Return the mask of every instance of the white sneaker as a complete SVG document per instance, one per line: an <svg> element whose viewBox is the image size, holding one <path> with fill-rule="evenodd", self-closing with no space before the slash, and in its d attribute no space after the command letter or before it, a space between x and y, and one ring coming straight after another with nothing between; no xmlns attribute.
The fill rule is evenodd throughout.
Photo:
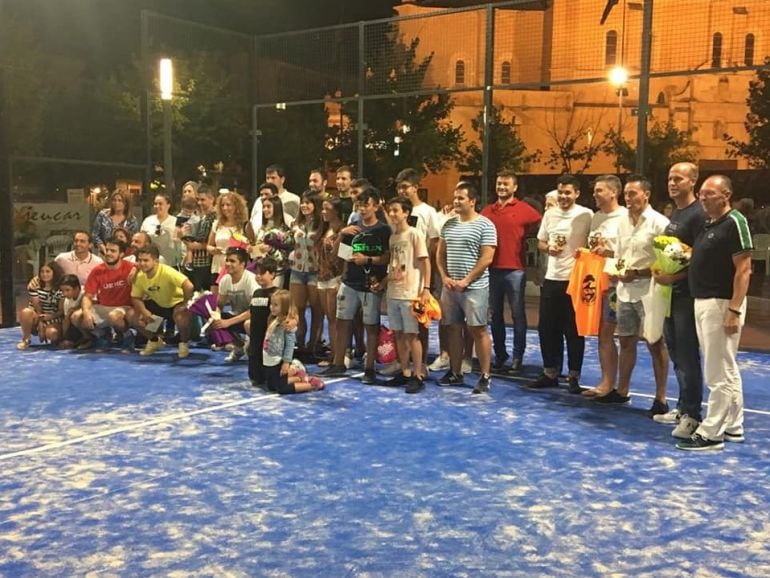
<svg viewBox="0 0 770 578"><path fill-rule="evenodd" d="M461 373L464 374L468 374L472 372L472 360L470 359L464 359L462 362L461 369Z"/></svg>
<svg viewBox="0 0 770 578"><path fill-rule="evenodd" d="M449 357L442 354L435 358L435 360L428 366L428 370L434 372L447 370L450 366Z"/></svg>
<svg viewBox="0 0 770 578"><path fill-rule="evenodd" d="M224 361L227 363L234 363L241 359L244 355L244 349L236 347L225 357Z"/></svg>
<svg viewBox="0 0 770 578"><path fill-rule="evenodd" d="M402 373L402 368L400 362L397 360L392 362L381 368L378 372L382 375L388 376L392 376Z"/></svg>
<svg viewBox="0 0 770 578"><path fill-rule="evenodd" d="M674 409L666 413L654 415L652 418L656 423L669 425L673 425L679 423L681 417L678 409Z"/></svg>
<svg viewBox="0 0 770 578"><path fill-rule="evenodd" d="M672 437L679 439L690 439L698 428L700 422L686 415L681 415L679 422L675 429L672 432Z"/></svg>

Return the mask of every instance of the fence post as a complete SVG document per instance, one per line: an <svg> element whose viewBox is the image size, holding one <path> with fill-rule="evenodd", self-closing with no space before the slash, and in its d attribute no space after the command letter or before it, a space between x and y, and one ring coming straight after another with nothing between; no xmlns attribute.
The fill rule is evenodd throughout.
<svg viewBox="0 0 770 578"><path fill-rule="evenodd" d="M365 40L364 36L365 32L364 22L360 21L358 25L358 31L359 35L358 42L359 63L358 80L357 111L357 174L358 178L364 178L364 137L365 133L364 120L364 97L366 73L366 69Z"/></svg>
<svg viewBox="0 0 770 578"><path fill-rule="evenodd" d="M0 306L2 314L2 326L11 327L15 325L15 302L13 284L14 244L12 187L8 135L6 119L8 108L5 98L6 72L4 68L0 67L0 230L4 231L4 235L0 235L0 291L1 299ZM2 9L2 0L0 0L0 12Z"/></svg>
<svg viewBox="0 0 770 578"><path fill-rule="evenodd" d="M494 8L491 4L487 5L484 83L483 114L482 153L481 198L482 205L486 205L488 201L489 175L490 124L493 102L494 66Z"/></svg>
<svg viewBox="0 0 770 578"><path fill-rule="evenodd" d="M640 71L638 112L637 141L635 166L637 174L644 174L646 162L647 132L649 108L649 97L651 62L651 49L653 6L653 0L644 0L641 56L640 60L641 64ZM652 178L652 174L647 177Z"/></svg>

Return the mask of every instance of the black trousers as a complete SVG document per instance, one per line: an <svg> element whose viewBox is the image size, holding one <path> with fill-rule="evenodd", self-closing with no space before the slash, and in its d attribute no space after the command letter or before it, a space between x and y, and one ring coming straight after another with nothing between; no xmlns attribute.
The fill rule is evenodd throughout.
<svg viewBox="0 0 770 578"><path fill-rule="evenodd" d="M541 288L538 331L544 368L559 370L562 363L564 342L566 338L568 363L568 368L571 372L579 374L582 368L585 346L585 338L578 334L575 321L575 314L570 297L566 292L569 281L557 281L545 279Z"/></svg>

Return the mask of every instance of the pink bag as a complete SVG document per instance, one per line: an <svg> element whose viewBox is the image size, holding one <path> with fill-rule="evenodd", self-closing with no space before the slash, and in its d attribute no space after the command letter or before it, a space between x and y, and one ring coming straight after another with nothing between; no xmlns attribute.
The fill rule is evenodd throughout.
<svg viewBox="0 0 770 578"><path fill-rule="evenodd" d="M393 332L388 327L381 325L378 338L377 353L377 362L384 364L389 364L396 360L397 356L397 352Z"/></svg>

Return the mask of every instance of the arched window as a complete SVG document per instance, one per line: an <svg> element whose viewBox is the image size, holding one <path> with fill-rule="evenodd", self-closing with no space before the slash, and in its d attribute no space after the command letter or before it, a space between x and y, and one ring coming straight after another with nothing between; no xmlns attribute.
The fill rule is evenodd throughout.
<svg viewBox="0 0 770 578"><path fill-rule="evenodd" d="M457 60L455 66L455 85L465 85L465 62L462 60Z"/></svg>
<svg viewBox="0 0 770 578"><path fill-rule="evenodd" d="M605 66L614 66L617 62L618 36L617 31L611 30L606 33L605 42Z"/></svg>
<svg viewBox="0 0 770 578"><path fill-rule="evenodd" d="M503 61L501 68L501 84L511 84L511 63L508 61Z"/></svg>
<svg viewBox="0 0 770 578"><path fill-rule="evenodd" d="M721 68L722 60L722 34L718 32L713 34L712 43L712 60L711 64L712 68Z"/></svg>
<svg viewBox="0 0 770 578"><path fill-rule="evenodd" d="M656 103L659 105L665 105L666 103L666 97L665 93L661 91L658 95L657 98Z"/></svg>
<svg viewBox="0 0 770 578"><path fill-rule="evenodd" d="M755 35L750 33L745 36L744 59L744 64L747 66L751 66L754 64L755 44Z"/></svg>

